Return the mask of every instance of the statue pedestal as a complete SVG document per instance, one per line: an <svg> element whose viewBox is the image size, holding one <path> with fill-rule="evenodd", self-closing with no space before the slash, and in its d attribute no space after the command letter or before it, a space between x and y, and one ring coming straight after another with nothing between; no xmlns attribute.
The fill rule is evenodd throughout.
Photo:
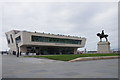
<svg viewBox="0 0 120 80"><path fill-rule="evenodd" d="M111 52L110 49L110 42L106 41L108 42L98 42L98 44L96 45L98 45L97 49L97 53L110 53Z"/></svg>

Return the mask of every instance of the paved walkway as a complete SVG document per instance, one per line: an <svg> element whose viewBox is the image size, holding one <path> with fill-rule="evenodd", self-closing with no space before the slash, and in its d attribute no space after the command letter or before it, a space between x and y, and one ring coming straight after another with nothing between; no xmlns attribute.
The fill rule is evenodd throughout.
<svg viewBox="0 0 120 80"><path fill-rule="evenodd" d="M3 70L2 74L3 78L117 78L118 76L118 60L116 59L100 60L88 61L72 62L68 62L60 61L45 59L31 58L27 58L21 57L17 58L16 56L12 55L3 55L2 58L2 70Z"/></svg>

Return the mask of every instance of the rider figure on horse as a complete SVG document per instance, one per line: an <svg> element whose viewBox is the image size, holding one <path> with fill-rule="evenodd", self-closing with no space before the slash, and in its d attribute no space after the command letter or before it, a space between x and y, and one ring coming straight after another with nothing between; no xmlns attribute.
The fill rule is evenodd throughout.
<svg viewBox="0 0 120 80"><path fill-rule="evenodd" d="M102 35L104 35L104 30L102 30Z"/></svg>
<svg viewBox="0 0 120 80"><path fill-rule="evenodd" d="M99 36L101 42L103 37L104 38L105 38L107 43L108 39L106 38L109 36L105 34L104 35L104 31L103 29L101 34L99 33L97 33L97 36Z"/></svg>

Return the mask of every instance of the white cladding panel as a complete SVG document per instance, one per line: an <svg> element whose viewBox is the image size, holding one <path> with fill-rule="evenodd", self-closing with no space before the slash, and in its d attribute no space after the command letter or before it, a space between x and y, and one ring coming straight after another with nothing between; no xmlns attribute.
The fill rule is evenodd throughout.
<svg viewBox="0 0 120 80"><path fill-rule="evenodd" d="M21 45L34 45L47 46L57 46L70 47L80 47L80 48L85 46L86 38L72 38L74 37L70 38L72 37L60 36L51 35L43 34L36 33L28 32L22 32L22 37L23 41L22 39L23 43L22 41L23 44ZM56 43L42 42L35 42L31 41L31 37L32 35L39 36L51 37L56 38L63 38L61 39L65 38L63 39L69 39L82 40L81 44L77 45L79 44L68 44L60 43Z"/></svg>
<svg viewBox="0 0 120 80"><path fill-rule="evenodd" d="M71 47L80 48L84 47L86 42L86 38L82 38L78 37L80 38L76 37L63 36L59 35L47 34L43 33L45 34L41 33L37 33L24 31L13 30L5 33L6 35L7 33L9 40L10 38L10 43L9 45L8 43L8 48L9 46L12 51L16 51L17 47L16 49L16 43L15 39L20 36L21 38L21 42L18 43L18 45L23 51L24 49L24 47L30 45L45 46L52 46L67 47ZM42 42L35 42L31 41L31 37L32 35L39 36L49 37L56 38L69 39L82 40L81 44L71 44L57 43ZM11 35L12 35L13 41L13 43L11 43L12 42L10 36Z"/></svg>

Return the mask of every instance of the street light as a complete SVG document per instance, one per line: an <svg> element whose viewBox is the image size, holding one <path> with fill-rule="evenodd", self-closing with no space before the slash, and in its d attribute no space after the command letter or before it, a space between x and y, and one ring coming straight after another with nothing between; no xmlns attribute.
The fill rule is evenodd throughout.
<svg viewBox="0 0 120 80"><path fill-rule="evenodd" d="M17 57L19 57L19 50L18 43L16 43L17 51Z"/></svg>

